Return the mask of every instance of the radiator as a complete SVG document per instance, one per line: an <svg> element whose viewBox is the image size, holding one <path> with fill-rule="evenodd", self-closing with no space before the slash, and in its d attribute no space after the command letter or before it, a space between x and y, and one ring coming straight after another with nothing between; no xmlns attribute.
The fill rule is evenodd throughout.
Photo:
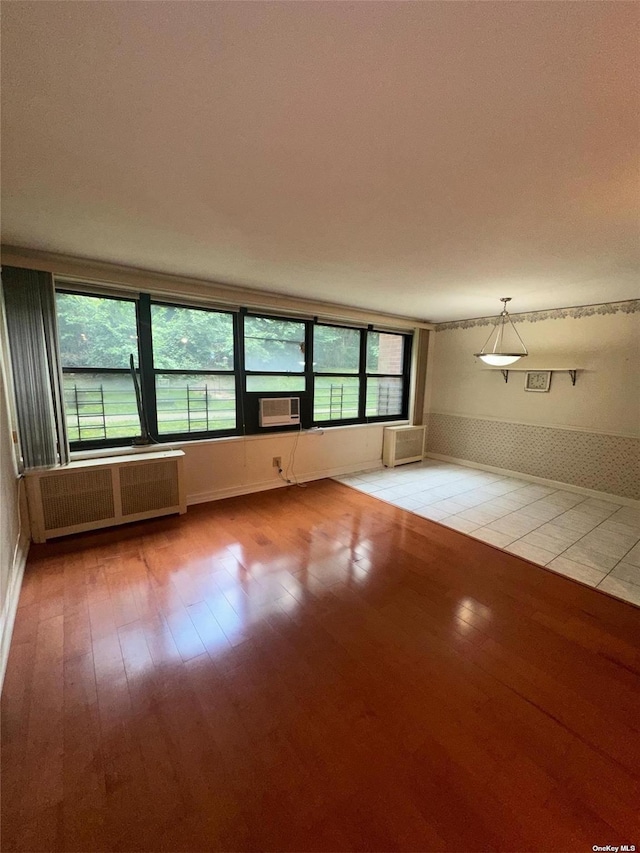
<svg viewBox="0 0 640 853"><path fill-rule="evenodd" d="M179 450L154 453L142 453L110 458L75 461L66 466L29 472L25 475L32 535L34 542L43 542L51 538L186 511L186 499L184 483L184 452Z"/></svg>
<svg viewBox="0 0 640 853"><path fill-rule="evenodd" d="M384 429L383 450L383 464L387 467L394 467L399 465L423 460L425 436L425 425L418 426L410 426L388 427Z"/></svg>

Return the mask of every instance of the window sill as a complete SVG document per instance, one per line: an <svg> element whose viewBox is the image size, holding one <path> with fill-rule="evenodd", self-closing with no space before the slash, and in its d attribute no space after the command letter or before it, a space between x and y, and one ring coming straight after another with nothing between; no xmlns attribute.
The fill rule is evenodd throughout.
<svg viewBox="0 0 640 853"><path fill-rule="evenodd" d="M196 440L190 440L166 442L138 447L126 446L96 449L81 451L75 451L70 454L71 461L96 458L107 458L115 456L132 455L143 453L163 452L174 449L184 449L190 446L196 446L213 444L260 441L271 439L276 436L294 436L299 433L289 430L285 431L275 430L267 434L239 436L229 436ZM302 430L302 435L320 435L326 431L365 429L405 425L410 423L407 419L387 421L365 424L353 424L337 426L319 426L310 430Z"/></svg>

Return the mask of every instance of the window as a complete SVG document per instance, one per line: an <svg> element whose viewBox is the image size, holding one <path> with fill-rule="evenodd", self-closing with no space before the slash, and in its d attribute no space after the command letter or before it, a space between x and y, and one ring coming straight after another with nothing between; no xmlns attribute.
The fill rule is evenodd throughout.
<svg viewBox="0 0 640 853"><path fill-rule="evenodd" d="M319 423L346 423L403 418L407 417L410 338L406 335L317 324L314 328L314 422Z"/></svg>
<svg viewBox="0 0 640 853"><path fill-rule="evenodd" d="M65 412L69 441L73 447L80 442L84 446L126 443L140 432L135 392L129 366L131 354L137 367L139 359L135 300L92 296L63 292L58 292L56 296L59 342L63 375Z"/></svg>
<svg viewBox="0 0 640 853"><path fill-rule="evenodd" d="M59 290L57 296L59 343L64 374L65 414L72 449L125 445L141 433L134 384L129 365L131 355L141 387L144 414L152 440L164 441L259 432L259 403L261 396L300 396L302 426L361 423L407 418L411 336L298 319L232 312L153 301L148 293L125 297Z"/></svg>
<svg viewBox="0 0 640 853"><path fill-rule="evenodd" d="M349 328L317 324L314 328L314 369L317 373L328 374L334 373L336 374L359 373L360 357L360 330Z"/></svg>
<svg viewBox="0 0 640 853"><path fill-rule="evenodd" d="M361 357L361 330L321 324L316 324L314 328L313 345L314 390L314 421L318 423L353 421L359 418L361 381L359 376Z"/></svg>
<svg viewBox="0 0 640 853"><path fill-rule="evenodd" d="M309 380L307 366L307 340L309 324L305 321L283 318L244 314L242 328L244 363L243 392L243 409L244 431L248 433L261 432L259 412L261 398L267 396L274 397L294 395L300 398L301 422L305 425L310 423L309 403Z"/></svg>
<svg viewBox="0 0 640 853"><path fill-rule="evenodd" d="M155 426L159 436L235 431L237 424L233 314L202 309L152 303L151 318L155 401Z"/></svg>
<svg viewBox="0 0 640 853"><path fill-rule="evenodd" d="M245 368L247 375L247 389L263 391L270 390L284 390L285 374L305 374L305 338L306 330L304 322L250 315L244 317L244 346ZM299 390L300 382L294 379L289 385L289 390ZM267 381L267 376L272 378L271 382Z"/></svg>
<svg viewBox="0 0 640 853"><path fill-rule="evenodd" d="M405 395L407 366L405 360L405 348L406 336L394 334L369 331L367 335L366 366L366 416L370 418L399 417L406 409Z"/></svg>
<svg viewBox="0 0 640 853"><path fill-rule="evenodd" d="M306 390L306 381L304 375L298 376L276 375L246 375L246 390L249 392L258 392L262 393L277 392L287 393L294 392L302 392Z"/></svg>
<svg viewBox="0 0 640 853"><path fill-rule="evenodd" d="M319 376L315 378L314 391L314 421L319 422L352 420L358 418L359 412L360 381L358 377L333 375L331 376Z"/></svg>

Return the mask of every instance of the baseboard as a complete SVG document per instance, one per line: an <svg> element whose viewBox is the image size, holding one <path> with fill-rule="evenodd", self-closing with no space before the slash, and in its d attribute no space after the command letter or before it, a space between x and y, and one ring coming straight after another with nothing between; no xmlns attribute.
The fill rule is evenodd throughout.
<svg viewBox="0 0 640 853"><path fill-rule="evenodd" d="M9 654L13 630L15 621L30 542L28 538L23 536L16 553L14 565L10 574L10 580L5 601L3 603L1 624L2 630L0 641L0 694L2 690Z"/></svg>
<svg viewBox="0 0 640 853"><path fill-rule="evenodd" d="M187 506L224 499L284 487L289 485L279 479L270 479L249 484L187 495ZM350 474L365 470L370 471L382 469L382 463L380 459L313 472L297 476L297 482L306 482Z"/></svg>
<svg viewBox="0 0 640 853"><path fill-rule="evenodd" d="M539 477L525 473L479 463L472 461L430 452L426 452L425 457L448 462L503 475L545 485L599 499L613 501L622 505L640 508L640 500L625 497L590 489L567 483Z"/></svg>

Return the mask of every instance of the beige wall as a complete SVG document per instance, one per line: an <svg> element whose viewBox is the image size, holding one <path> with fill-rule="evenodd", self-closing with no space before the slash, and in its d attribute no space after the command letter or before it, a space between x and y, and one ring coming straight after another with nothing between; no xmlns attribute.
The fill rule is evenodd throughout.
<svg viewBox="0 0 640 853"><path fill-rule="evenodd" d="M428 451L639 499L638 440L640 433L640 384L637 373L640 360L640 313L638 303L620 303L600 308L545 312L544 319L537 315L522 315L517 327L531 354L515 366L529 369L578 368L577 382L573 388L568 374L553 374L549 393L533 393L524 391L525 374L512 371L506 384L500 372L487 370L472 354L481 348L492 327L477 322L444 324L431 336L433 340L429 370L429 420Z"/></svg>
<svg viewBox="0 0 640 853"><path fill-rule="evenodd" d="M281 433L273 436L257 436L214 440L207 442L186 442L178 446L185 451L187 501L191 504L277 486L281 482L272 464L273 457L280 456L285 470L296 441L296 433ZM292 472L300 481L381 466L383 425L359 425L318 431L304 432L298 435Z"/></svg>
<svg viewBox="0 0 640 853"><path fill-rule="evenodd" d="M28 540L24 501L20 501L17 473L15 465L7 398L5 367L3 360L3 351L0 347L0 602L1 606L0 647L0 688L4 674L14 617L20 590L21 581L28 548ZM26 521L21 525L19 520L21 503L23 517ZM21 543L17 542L22 525Z"/></svg>
<svg viewBox="0 0 640 853"><path fill-rule="evenodd" d="M549 393L524 392L524 374L511 372L508 383L503 382L501 373L488 370L472 354L480 350L490 331L491 326L476 326L466 329L444 328L433 335L434 340L431 412L486 417L532 424L578 428L632 436L640 436L640 387L638 379L640 356L640 312L612 314L518 322L517 328L531 354L513 366L532 370L556 367L580 368L575 388L566 374L554 374Z"/></svg>
<svg viewBox="0 0 640 853"><path fill-rule="evenodd" d="M274 457L281 457L283 468L289 479L300 482L382 467L383 428L391 424L370 424L306 431L182 442L163 445L157 449L179 449L184 450L187 504L194 504L277 487L284 485L272 463ZM72 454L74 458L102 457L104 450ZM137 449L129 448L118 448L118 454L139 452L148 453L149 447ZM408 422L398 420L395 425Z"/></svg>

